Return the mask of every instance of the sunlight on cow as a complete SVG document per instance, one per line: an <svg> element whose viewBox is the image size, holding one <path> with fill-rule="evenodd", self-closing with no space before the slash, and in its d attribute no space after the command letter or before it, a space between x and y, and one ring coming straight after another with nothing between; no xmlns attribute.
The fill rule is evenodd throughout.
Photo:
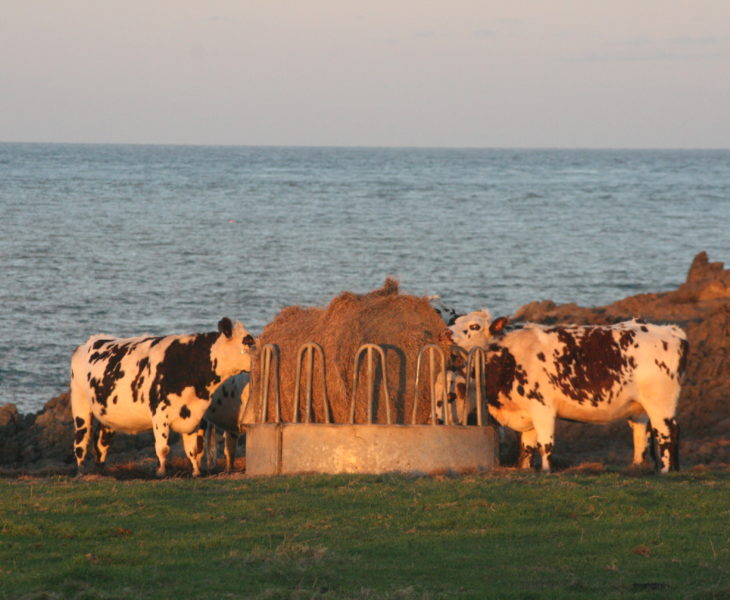
<svg viewBox="0 0 730 600"><path fill-rule="evenodd" d="M91 435L92 415L102 424L95 445L97 462L103 466L113 432L138 433L152 429L155 441L155 449L159 463L158 475L164 475L169 446L170 430L181 433L186 455L191 463L194 477L199 475L203 447L202 430L197 429L210 403L212 395L225 379L242 371L250 371L254 339L240 322L233 324L229 318L219 321L217 332L200 334L117 338L105 335L93 336L74 351L71 361L71 405L75 427L74 451L78 468L82 467Z"/></svg>
<svg viewBox="0 0 730 600"><path fill-rule="evenodd" d="M249 402L250 390L250 373L243 372L229 378L217 389L213 395L211 403L203 418L206 423L205 434L206 438L205 443L208 470L212 469L217 458L216 435L216 430L223 433L224 452L226 464L225 471L230 472L233 468L239 437L244 430L244 424L253 422L253 404Z"/></svg>
<svg viewBox="0 0 730 600"><path fill-rule="evenodd" d="M533 454L539 451L543 470L549 471L554 441L555 418L560 418L589 423L607 423L624 418L628 418L634 434L634 463L641 463L647 441L646 429L648 421L657 444L657 465L663 473L678 468L678 441L679 429L675 416L688 350L686 334L674 325L655 325L633 320L608 326L544 326L529 324L512 331L506 331L507 319L503 317L489 323L483 310L460 318L450 329L453 341L468 350L477 345L486 349L486 393L489 412L501 424L522 433L520 466L529 466Z"/></svg>

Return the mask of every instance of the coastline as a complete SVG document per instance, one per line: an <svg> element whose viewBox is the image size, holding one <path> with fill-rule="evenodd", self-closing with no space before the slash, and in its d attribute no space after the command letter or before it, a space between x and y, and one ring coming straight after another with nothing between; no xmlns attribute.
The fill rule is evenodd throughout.
<svg viewBox="0 0 730 600"><path fill-rule="evenodd" d="M720 262L711 263L706 253L701 251L693 260L684 283L675 291L631 296L602 307L587 308L572 304L556 304L548 300L529 303L516 311L515 320L542 323L608 324L637 317L652 322L669 322L677 324L686 331L690 345L689 359L679 403L678 418L682 432L680 451L683 468L708 466L726 468L730 463L730 403L726 400L730 389L730 271ZM68 393L64 392L46 402L42 410L29 414L20 414L14 404L0 405L0 476L12 477L31 474L54 475L71 475L75 470L72 449L73 428ZM623 421L604 426L559 422L556 433L556 467L567 468L586 463L627 466L631 457L631 432ZM108 466L112 472L142 475L154 472L154 455L152 437L149 433L115 436ZM508 433L502 448L502 463L509 465L516 451L516 435ZM186 468L179 442L172 445L173 469L183 474ZM236 465L242 469L244 458Z"/></svg>

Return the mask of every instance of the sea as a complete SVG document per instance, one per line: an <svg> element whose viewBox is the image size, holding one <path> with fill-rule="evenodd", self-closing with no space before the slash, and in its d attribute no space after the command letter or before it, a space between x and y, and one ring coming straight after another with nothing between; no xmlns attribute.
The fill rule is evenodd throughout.
<svg viewBox="0 0 730 600"><path fill-rule="evenodd" d="M693 256L704 249L712 261L730 261L730 150L611 150L358 148L27 144L0 144L0 404L15 403L21 412L39 411L47 401L68 388L70 353L94 333L122 336L213 331L222 316L241 320L256 335L287 305L321 306L345 289L361 294L381 286L388 275L399 279L402 291L421 296L439 295L443 303L461 312L487 307L495 314L511 315L524 304L545 299L597 307L634 294L672 290L684 281Z"/></svg>

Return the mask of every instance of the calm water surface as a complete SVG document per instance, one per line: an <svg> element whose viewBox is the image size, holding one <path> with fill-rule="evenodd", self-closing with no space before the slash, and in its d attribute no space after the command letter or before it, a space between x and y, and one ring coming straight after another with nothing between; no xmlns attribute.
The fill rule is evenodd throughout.
<svg viewBox="0 0 730 600"><path fill-rule="evenodd" d="M626 151L282 148L0 144L0 403L15 402L22 411L36 410L67 387L70 352L91 334L102 332L120 336L211 331L223 315L241 319L257 334L285 305L321 305L344 289L363 293L380 285L388 274L400 278L402 290L419 295L436 294L462 311L487 306L495 313L510 314L529 301L545 299L598 306L637 293L671 290L683 281L694 254L705 249L712 260L730 261L730 151Z"/></svg>

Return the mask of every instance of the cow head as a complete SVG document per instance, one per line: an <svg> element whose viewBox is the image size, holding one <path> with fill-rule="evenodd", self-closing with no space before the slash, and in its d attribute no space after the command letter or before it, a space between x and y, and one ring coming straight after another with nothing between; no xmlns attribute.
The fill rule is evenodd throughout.
<svg viewBox="0 0 730 600"><path fill-rule="evenodd" d="M453 343L468 351L475 347L480 347L485 349L498 338L504 334L509 321L508 317L502 317L492 320L491 315L488 309L482 309L457 318L454 324L447 328L443 334Z"/></svg>
<svg viewBox="0 0 730 600"><path fill-rule="evenodd" d="M458 317L455 321L449 328L451 332L451 338L455 344L467 350L470 350L477 346L485 348L488 344L490 334L489 329L492 317L489 309L483 309Z"/></svg>
<svg viewBox="0 0 730 600"><path fill-rule="evenodd" d="M429 302L434 309L448 326L453 325L457 318L461 315L454 310L453 308L446 306L438 295L428 296Z"/></svg>
<svg viewBox="0 0 730 600"><path fill-rule="evenodd" d="M215 361L216 371L220 377L224 379L242 371L251 371L252 365L252 355L255 350L255 340L240 321L233 324L229 318L225 317L218 323L218 338L211 348L211 359Z"/></svg>

